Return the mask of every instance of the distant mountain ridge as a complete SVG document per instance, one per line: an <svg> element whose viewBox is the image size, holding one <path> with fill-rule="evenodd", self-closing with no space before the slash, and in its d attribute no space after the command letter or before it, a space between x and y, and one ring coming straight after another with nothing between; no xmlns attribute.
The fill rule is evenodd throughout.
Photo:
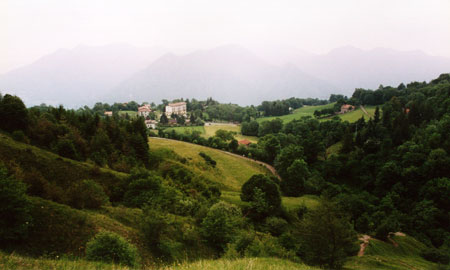
<svg viewBox="0 0 450 270"><path fill-rule="evenodd" d="M106 95L110 89L160 56L167 52L165 49L156 47L150 48L140 48L125 44L112 44L104 46L78 46L73 49L60 49L51 54L42 57L31 64L8 72L0 77L0 91L20 95L29 106L43 103L54 105L62 104L73 107L86 105L98 101Z"/></svg>
<svg viewBox="0 0 450 270"><path fill-rule="evenodd" d="M163 56L143 70L135 74L119 85L112 91L110 96L118 97L122 99L131 99L142 100L147 98L156 101L163 99L172 99L182 97L206 99L211 96L222 102L229 102L243 104L257 104L264 100L286 98L294 96L299 97L319 96L326 97L333 91L333 86L303 72L293 65L286 65L281 67L269 64L248 50L238 46L222 46L209 50L197 51L187 55L181 56L170 54Z"/></svg>
<svg viewBox="0 0 450 270"><path fill-rule="evenodd" d="M162 99L187 98L206 98L211 96L222 102L229 102L243 104L258 104L262 101L292 97L314 97L327 98L330 93L342 93L350 96L355 88L377 88L380 84L397 86L400 82L421 81L428 81L442 73L450 72L450 59L428 55L420 51L403 52L390 49L378 48L371 50L363 50L349 46L334 49L324 55L312 54L299 50L279 50L271 55L260 52L256 53L236 45L222 46L206 50L198 50L188 54L177 55L165 48L140 48L125 44L113 44L104 46L79 46L72 49L61 49L43 57L31 64L14 70L0 76L0 92L20 95L29 106L44 103L54 105L63 104L69 107L77 107L92 104L97 101L112 102L121 102L135 100L139 102L150 101L158 102Z"/></svg>

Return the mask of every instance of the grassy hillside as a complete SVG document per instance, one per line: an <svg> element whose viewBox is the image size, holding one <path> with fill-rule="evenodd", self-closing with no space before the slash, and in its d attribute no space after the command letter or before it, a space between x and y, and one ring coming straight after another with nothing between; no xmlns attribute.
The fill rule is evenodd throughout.
<svg viewBox="0 0 450 270"><path fill-rule="evenodd" d="M278 118L282 119L284 123L291 121L295 119L300 119L300 118L305 116L309 116L313 117L314 111L317 110L321 110L327 108L331 108L334 106L334 103L329 104L314 106L304 106L300 108L295 110L292 114L276 117L266 117L258 118L257 121L260 122L271 120Z"/></svg>
<svg viewBox="0 0 450 270"><path fill-rule="evenodd" d="M234 260L221 259L215 260L202 260L191 263L179 263L159 269L164 270L202 270L206 269L223 270L288 270L292 269L305 270L314 270L318 268L308 266L280 259L272 258L246 258ZM16 254L7 254L0 251L0 269L21 270L32 270L36 269L43 270L73 270L77 269L90 270L127 270L132 268L116 265L97 262L93 262L77 259L72 260L65 258L57 259L33 258L20 256ZM145 267L141 269L155 269Z"/></svg>
<svg viewBox="0 0 450 270"><path fill-rule="evenodd" d="M320 268L317 268L296 263L285 260L273 258L242 258L244 259L229 260L225 259L213 260L205 260L199 261L189 264L180 264L164 268L162 270L202 270L206 269L223 270L289 270L293 269L302 270L314 270Z"/></svg>
<svg viewBox="0 0 450 270"><path fill-rule="evenodd" d="M193 131L197 131L201 133L203 137L207 138L215 135L215 132L220 129L234 132L236 133L235 138L238 140L248 139L252 142L257 142L257 137L250 136L246 136L241 134L241 128L239 125L229 124L214 124L216 125L202 126L193 126L179 127L167 128L166 131L171 132L169 131L174 130L178 133L192 133Z"/></svg>
<svg viewBox="0 0 450 270"><path fill-rule="evenodd" d="M334 103L329 104L316 106L305 106L301 108L295 110L292 114L276 117L268 117L258 118L257 121L260 122L271 120L278 118L282 119L284 123L306 116L314 117L314 111L323 109L327 108L331 108L334 106ZM367 121L369 118L369 116L373 116L375 110L375 106L364 106L369 115L365 114L359 107L354 111L344 114L336 115L344 121L355 122L363 116ZM331 118L323 118L319 121L326 121L332 119Z"/></svg>
<svg viewBox="0 0 450 270"><path fill-rule="evenodd" d="M93 262L77 259L71 260L66 258L56 259L58 260L52 259L39 258L39 259L21 256L16 254L7 254L3 252L0 252L0 269L23 270L71 270L79 269L88 270L124 270L131 269L128 267L122 267L117 265L109 264L98 262Z"/></svg>
<svg viewBox="0 0 450 270"><path fill-rule="evenodd" d="M104 168L100 168L85 162L79 162L74 160L61 157L55 154L37 147L15 141L6 135L0 134L0 162L4 163L9 170L14 174L16 178L23 180L33 192L38 193L46 198L61 202L63 196L62 193L74 183L86 179L92 179L101 184L108 195L111 196L115 185L127 177L127 174Z"/></svg>
<svg viewBox="0 0 450 270"><path fill-rule="evenodd" d="M239 191L243 183L249 179L253 174L271 174L265 167L256 163L227 153L222 151L198 145L172 140L168 140L157 138L150 138L149 140L150 150L165 149L170 149L180 156L187 160L186 166L190 166L192 170L221 185L224 190L235 191ZM204 152L217 162L216 168L214 168L206 164L204 159L199 154L200 152Z"/></svg>
<svg viewBox="0 0 450 270"><path fill-rule="evenodd" d="M420 255L421 250L426 247L424 245L413 238L408 236L394 236L393 239L398 245L397 247L389 242L385 242L375 239L370 239L368 247L366 249L365 254L361 257L352 257L346 264L344 269L351 270L349 269L356 270L374 269L385 270L407 270L412 269L421 270L438 269L437 265L423 259Z"/></svg>

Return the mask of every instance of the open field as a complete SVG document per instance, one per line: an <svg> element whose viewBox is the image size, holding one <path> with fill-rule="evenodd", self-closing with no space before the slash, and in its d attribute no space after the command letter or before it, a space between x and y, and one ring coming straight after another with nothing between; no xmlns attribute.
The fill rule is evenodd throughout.
<svg viewBox="0 0 450 270"><path fill-rule="evenodd" d="M119 111L118 113L121 117L123 114L123 116L127 114L131 117L133 118L137 117L137 111Z"/></svg>
<svg viewBox="0 0 450 270"><path fill-rule="evenodd" d="M359 108L351 112L344 114L337 115L344 121L347 121L353 123L351 122L355 122L358 120L363 116L366 121L371 117L373 117L375 110L376 107L374 106L364 106L365 109L370 116L370 117Z"/></svg>
<svg viewBox="0 0 450 270"><path fill-rule="evenodd" d="M258 137L249 136L245 136L241 134L240 133L240 127L239 125L229 124L213 124L215 125L201 126L193 126L179 127L167 128L166 131L169 131L174 130L178 133L193 133L191 132L196 131L200 132L203 137L207 138L215 135L215 132L220 129L234 132L236 133L235 137L238 141L240 140L247 139L252 142L256 143L258 139L256 138Z"/></svg>
<svg viewBox="0 0 450 270"><path fill-rule="evenodd" d="M330 104L314 106L305 106L301 108L295 110L292 114L276 117L265 117L257 119L258 122L269 121L278 118L280 118L284 123L307 116L314 117L314 111L323 109L328 108L332 108L334 105L334 103L330 103ZM367 121L370 117L359 108L351 112L343 114L336 115L344 121L355 122L363 116ZM375 106L364 106L369 115L372 117L375 111ZM327 118L323 118L318 121L327 121L333 118L329 117Z"/></svg>
<svg viewBox="0 0 450 270"><path fill-rule="evenodd" d="M300 108L295 110L292 114L280 116L274 116L258 118L257 119L258 122L268 121L273 120L277 118L280 118L284 123L307 116L315 117L313 116L315 110L321 110L327 108L332 108L334 105L334 103L330 103L330 104L314 106L304 106Z"/></svg>
<svg viewBox="0 0 450 270"><path fill-rule="evenodd" d="M270 174L269 170L263 166L252 161L218 150L207 147L179 141L156 138L149 138L150 150L165 148L173 150L178 155L187 159L188 160L187 164L210 180L220 184L224 187L225 190L235 191L239 191L243 183L249 179L253 174ZM217 162L216 167L206 166L204 159L199 154L200 152L204 152Z"/></svg>

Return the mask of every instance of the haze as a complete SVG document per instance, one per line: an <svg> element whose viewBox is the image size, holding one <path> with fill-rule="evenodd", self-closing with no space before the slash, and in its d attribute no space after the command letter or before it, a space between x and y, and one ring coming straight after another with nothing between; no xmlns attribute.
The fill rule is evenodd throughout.
<svg viewBox="0 0 450 270"><path fill-rule="evenodd" d="M420 50L432 55L450 57L450 1L444 0L422 1L401 0L393 1L360 1L356 0L338 1L297 1L293 0L267 1L256 0L240 1L235 0L221 1L200 0L136 1L91 0L87 1L37 0L1 0L0 5L0 74L31 63L40 57L61 48L72 48L80 44L93 45L103 45L120 42L145 47L158 46L168 48L172 51L189 52L195 49L210 48L225 44L237 44L269 55L272 51L299 49L316 53L324 53L334 48L349 45L364 49L370 49L378 47L390 48L403 51Z"/></svg>

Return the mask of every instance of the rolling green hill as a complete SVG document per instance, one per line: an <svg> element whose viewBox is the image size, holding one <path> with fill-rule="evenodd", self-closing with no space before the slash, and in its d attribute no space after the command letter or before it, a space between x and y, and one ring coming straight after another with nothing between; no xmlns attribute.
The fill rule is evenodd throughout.
<svg viewBox="0 0 450 270"><path fill-rule="evenodd" d="M399 246L394 246L391 242L386 242L375 239L370 239L364 255L360 257L352 257L345 265L344 269L350 270L364 270L368 269L391 270L410 270L408 269L424 270L439 269L437 265L423 259L420 255L422 249L426 246L410 236L394 236L393 239Z"/></svg>
<svg viewBox="0 0 450 270"><path fill-rule="evenodd" d="M200 132L203 137L208 138L215 135L215 132L220 129L228 131L236 132L235 137L237 140L241 140L246 139L252 142L257 142L258 138L256 137L250 136L246 136L241 134L241 128L239 125L229 124L215 124L213 125L197 126L193 126L177 127L167 128L166 131L171 132L169 131L174 130L178 133L191 133L194 131Z"/></svg>
<svg viewBox="0 0 450 270"><path fill-rule="evenodd" d="M278 118L280 118L284 123L307 116L314 117L314 111L323 109L328 108L332 108L334 105L334 103L330 103L330 104L314 106L304 106L300 108L295 110L292 114L275 117L267 117L257 118L257 122L269 121ZM365 106L366 111L369 115L365 114L360 108L355 109L354 111L343 114L339 114L336 116L344 121L355 122L363 116L367 121L371 115L372 117L375 110L375 106ZM332 117L322 118L318 121L329 121Z"/></svg>
<svg viewBox="0 0 450 270"><path fill-rule="evenodd" d="M208 179L221 185L224 190L235 191L240 191L242 184L255 174L270 174L269 170L263 166L252 161L226 152L198 145L179 141L156 138L150 138L149 140L150 150L165 149L169 149L187 160L186 165L199 174L203 175ZM215 168L207 165L204 159L198 154L203 151L218 163Z"/></svg>

